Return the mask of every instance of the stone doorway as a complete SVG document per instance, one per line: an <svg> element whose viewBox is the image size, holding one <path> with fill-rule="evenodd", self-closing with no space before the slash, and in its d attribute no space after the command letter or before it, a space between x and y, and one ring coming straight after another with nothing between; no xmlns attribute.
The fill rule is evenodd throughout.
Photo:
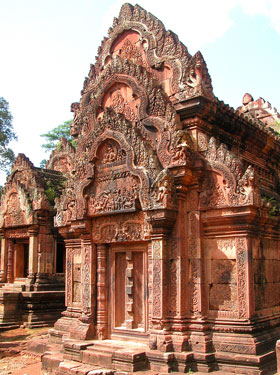
<svg viewBox="0 0 280 375"><path fill-rule="evenodd" d="M14 278L17 279L25 278L28 276L29 260L29 243L26 241L20 242L22 241L18 241L15 243L14 266Z"/></svg>
<svg viewBox="0 0 280 375"><path fill-rule="evenodd" d="M110 255L110 277L109 310L111 326L111 338L116 337L119 335L129 334L145 336L147 332L148 301L147 300L148 293L147 272L147 251L146 246L132 245L130 246L115 246L111 248Z"/></svg>

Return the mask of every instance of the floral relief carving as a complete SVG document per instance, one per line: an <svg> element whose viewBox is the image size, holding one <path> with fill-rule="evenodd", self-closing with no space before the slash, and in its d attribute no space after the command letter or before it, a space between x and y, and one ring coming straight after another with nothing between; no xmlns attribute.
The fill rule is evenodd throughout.
<svg viewBox="0 0 280 375"><path fill-rule="evenodd" d="M238 297L239 309L239 317L242 318L246 318L247 316L247 304L246 281L246 263L247 265L246 256L247 246L245 238L237 238L236 241L236 252L237 274Z"/></svg>
<svg viewBox="0 0 280 375"><path fill-rule="evenodd" d="M120 90L116 90L112 95L111 101L111 107L118 113L124 114L126 118L130 121L135 121L139 120L137 115L122 95Z"/></svg>
<svg viewBox="0 0 280 375"><path fill-rule="evenodd" d="M190 292L191 290L190 297L190 301L191 311L194 316L199 316L200 314L200 307L199 309L200 301L200 292L199 275L198 260L196 259L191 259L190 262L190 273L191 277L190 282Z"/></svg>
<svg viewBox="0 0 280 375"><path fill-rule="evenodd" d="M169 315L174 316L178 313L178 295L177 291L178 287L177 284L178 274L177 263L177 259L170 259L169 262L169 269L168 271L170 276L169 279L169 284L168 288L170 292L169 301L169 307L168 311Z"/></svg>
<svg viewBox="0 0 280 375"><path fill-rule="evenodd" d="M93 222L93 241L96 243L102 243L119 242L133 240L133 241L142 240L146 239L150 234L150 225L147 219L148 219L144 213L134 213L132 214L123 214L122 216L118 216L96 217Z"/></svg>
<svg viewBox="0 0 280 375"><path fill-rule="evenodd" d="M91 246L89 245L84 245L84 256L82 268L82 273L83 277L82 281L83 287L83 311L86 313L90 313L91 303L91 251Z"/></svg>
<svg viewBox="0 0 280 375"><path fill-rule="evenodd" d="M161 285L161 261L157 259L156 258L153 262L153 317L161 317L162 308L161 307L162 290Z"/></svg>
<svg viewBox="0 0 280 375"><path fill-rule="evenodd" d="M129 39L126 39L123 44L119 53L119 54L122 58L132 60L135 64L143 66L145 69L151 73L152 71L146 60L144 50L132 43Z"/></svg>
<svg viewBox="0 0 280 375"><path fill-rule="evenodd" d="M101 73L104 65L110 65L116 55L134 62L137 65L142 67L163 85L169 95L174 94L177 100L182 100L192 96L203 95L213 99L212 84L205 62L200 52L196 53L193 57L189 54L187 49L179 40L176 34L171 31L166 31L162 23L155 17L137 5L133 6L126 4L121 8L119 17L114 19L113 27L109 29L109 38L104 39L98 51L98 57L95 66L91 66L89 77L85 78L84 91L89 90Z"/></svg>
<svg viewBox="0 0 280 375"><path fill-rule="evenodd" d="M226 145L222 143L219 145L215 138L211 137L208 144L208 148L205 155L209 166L209 172L204 179L202 186L202 192L200 195L200 203L204 206L212 207L232 206L236 206L252 204L260 205L260 193L258 187L256 174L252 166L249 166L244 173L242 162L233 153L229 151Z"/></svg>

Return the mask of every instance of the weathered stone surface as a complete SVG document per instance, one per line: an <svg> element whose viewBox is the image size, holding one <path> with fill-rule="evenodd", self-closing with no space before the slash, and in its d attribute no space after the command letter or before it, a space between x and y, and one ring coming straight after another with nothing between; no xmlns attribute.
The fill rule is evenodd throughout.
<svg viewBox="0 0 280 375"><path fill-rule="evenodd" d="M0 216L1 255L0 274L1 283L0 294L0 327L24 325L31 327L35 327L53 324L59 317L65 305L64 300L64 292L65 252L63 240L53 226L54 206L54 201L61 193L68 172L63 167L61 172L58 167L64 164L59 162L60 156L54 153L48 166L54 169L46 169L36 168L25 155L19 154L12 167L11 173L8 177L1 197ZM64 140L61 147L62 159L66 151L70 158L68 141ZM58 164L54 166L54 159Z"/></svg>
<svg viewBox="0 0 280 375"><path fill-rule="evenodd" d="M66 247L66 310L50 332L52 342L62 342L64 359L72 362L60 365L59 374L71 374L85 364L102 373L104 368L121 373L149 369L158 372L198 370L204 372L216 370L263 375L276 367L275 343L280 334L280 288L279 263L280 259L279 218L279 136L253 116L244 116L252 101L248 94L244 99L244 110L236 111L215 98L206 64L200 52L192 56L174 33L166 30L160 21L137 5L124 4L98 51L98 55L84 83L80 101L72 104L73 117L71 133L76 143L76 149L64 142L62 150L53 152L48 166L57 172L41 172L65 177L64 189L55 199L55 229L64 240ZM14 266L12 238L20 238L25 241L40 223L48 202L43 198L32 205L21 184L18 192L5 190L4 201L1 205L1 227L5 232L3 265L6 258L7 268L3 278L13 284L14 272L19 275L23 265ZM39 263L42 271L37 287L50 283L43 276L51 273L51 238L45 225L38 239L44 255ZM16 162L32 169L28 161ZM39 222L33 222L37 208Z"/></svg>

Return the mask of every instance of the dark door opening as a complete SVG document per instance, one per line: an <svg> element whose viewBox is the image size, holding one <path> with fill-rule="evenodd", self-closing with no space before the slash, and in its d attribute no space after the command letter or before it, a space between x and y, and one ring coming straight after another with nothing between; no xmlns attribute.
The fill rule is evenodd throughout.
<svg viewBox="0 0 280 375"><path fill-rule="evenodd" d="M65 273L65 267L66 251L64 243L58 242L56 248L56 273Z"/></svg>

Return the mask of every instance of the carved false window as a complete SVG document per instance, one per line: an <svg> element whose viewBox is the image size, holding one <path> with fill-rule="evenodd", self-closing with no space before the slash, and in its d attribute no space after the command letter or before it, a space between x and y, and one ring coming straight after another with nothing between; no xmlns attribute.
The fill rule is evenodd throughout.
<svg viewBox="0 0 280 375"><path fill-rule="evenodd" d="M112 312L111 327L112 334L116 334L120 331L129 331L146 332L147 305L147 298L146 253L145 249L139 247L135 248L133 246L129 247L117 247L112 249L111 258L111 282L110 293Z"/></svg>

